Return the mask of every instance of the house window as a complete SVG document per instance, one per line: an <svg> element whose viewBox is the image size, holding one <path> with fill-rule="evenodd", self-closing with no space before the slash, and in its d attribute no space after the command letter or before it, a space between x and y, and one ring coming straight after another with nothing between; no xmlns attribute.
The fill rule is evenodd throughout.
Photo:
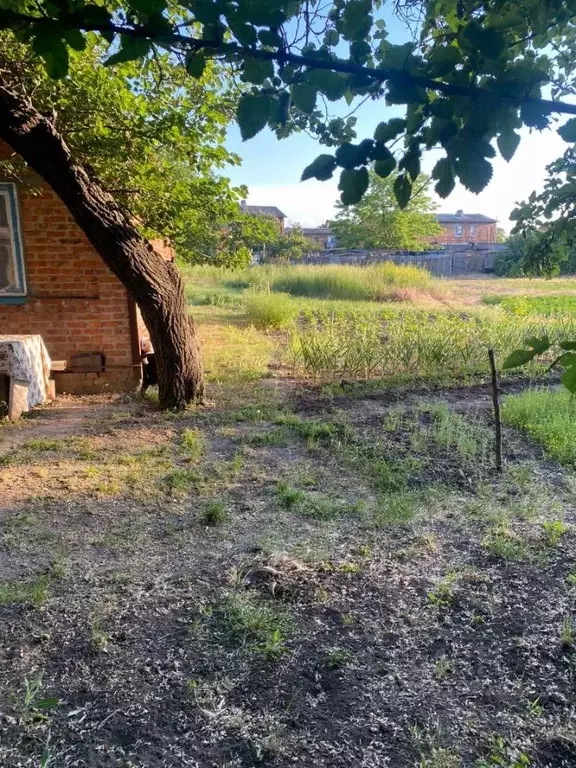
<svg viewBox="0 0 576 768"><path fill-rule="evenodd" d="M461 237L462 235L462 226L460 225L455 225L454 230L454 236L457 237Z"/></svg>
<svg viewBox="0 0 576 768"><path fill-rule="evenodd" d="M20 226L15 185L10 183L0 183L0 300L26 296L26 287Z"/></svg>
<svg viewBox="0 0 576 768"><path fill-rule="evenodd" d="M470 237L475 237L476 233L474 224L470 224L472 225L469 225L469 233Z"/></svg>

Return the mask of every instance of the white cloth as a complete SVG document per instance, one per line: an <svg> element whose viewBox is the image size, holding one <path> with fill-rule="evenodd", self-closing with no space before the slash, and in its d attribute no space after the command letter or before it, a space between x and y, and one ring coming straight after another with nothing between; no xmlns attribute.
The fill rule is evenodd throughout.
<svg viewBox="0 0 576 768"><path fill-rule="evenodd" d="M31 408L46 401L48 397L48 385L51 363L47 350L40 335L16 335L12 336L0 335L0 374L6 375L16 380L26 382L28 386L28 407Z"/></svg>

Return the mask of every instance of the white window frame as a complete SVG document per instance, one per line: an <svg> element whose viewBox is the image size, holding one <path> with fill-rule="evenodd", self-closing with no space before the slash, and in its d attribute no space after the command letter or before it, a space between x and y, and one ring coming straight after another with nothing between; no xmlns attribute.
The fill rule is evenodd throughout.
<svg viewBox="0 0 576 768"><path fill-rule="evenodd" d="M8 219L8 227L0 229L3 235L8 235L11 247L12 261L16 285L8 290L0 288L0 303L9 303L13 300L24 299L27 294L27 287L19 210L15 183L0 182L0 196L3 198Z"/></svg>
<svg viewBox="0 0 576 768"><path fill-rule="evenodd" d="M474 224L470 224L469 227L469 234L471 237L475 237L476 235L476 225Z"/></svg>
<svg viewBox="0 0 576 768"><path fill-rule="evenodd" d="M463 230L462 225L458 225L460 224L454 226L454 236L457 237L462 237L462 232Z"/></svg>

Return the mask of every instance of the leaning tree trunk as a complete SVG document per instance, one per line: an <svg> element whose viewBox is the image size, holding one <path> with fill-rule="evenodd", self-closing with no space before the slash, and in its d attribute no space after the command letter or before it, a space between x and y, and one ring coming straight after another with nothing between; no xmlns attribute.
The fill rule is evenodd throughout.
<svg viewBox="0 0 576 768"><path fill-rule="evenodd" d="M158 256L99 182L88 175L85 169L71 157L71 152L51 121L38 112L30 101L9 88L0 77L0 137L18 153L32 169L42 177L59 196L104 262L120 280L139 307L150 334L157 359L160 407L182 409L190 402L201 399L203 394L203 375L195 327L187 312L182 281L175 267Z"/></svg>

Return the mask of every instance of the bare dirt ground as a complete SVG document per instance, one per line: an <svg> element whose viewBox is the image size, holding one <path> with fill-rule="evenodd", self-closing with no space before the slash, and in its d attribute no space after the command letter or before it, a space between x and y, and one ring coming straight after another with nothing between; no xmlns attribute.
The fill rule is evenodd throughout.
<svg viewBox="0 0 576 768"><path fill-rule="evenodd" d="M227 768L307 766L429 768L567 768L576 764L576 547L573 473L547 459L525 436L505 430L506 468L501 476L493 470L489 393L484 387L437 392L359 393L354 387L329 397L319 390L270 381L233 392L215 392L217 406L178 416L157 414L149 404L125 398L63 399L22 424L0 427L0 766Z"/></svg>

